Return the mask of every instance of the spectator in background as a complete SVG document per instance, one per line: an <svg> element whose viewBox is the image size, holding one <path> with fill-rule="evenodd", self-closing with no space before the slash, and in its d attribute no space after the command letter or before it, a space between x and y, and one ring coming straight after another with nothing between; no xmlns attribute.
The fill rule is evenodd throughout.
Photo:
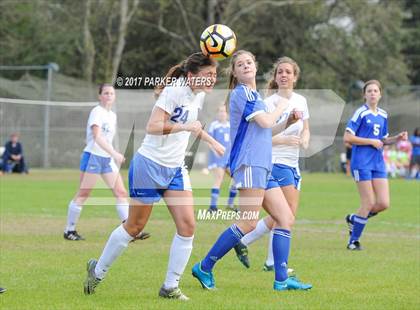
<svg viewBox="0 0 420 310"><path fill-rule="evenodd" d="M344 143L346 150L346 175L349 176L350 176L350 170L351 172L350 165L352 153L352 145L350 143L346 142Z"/></svg>
<svg viewBox="0 0 420 310"><path fill-rule="evenodd" d="M24 160L22 144L18 141L19 139L19 133L12 133L10 136L10 140L5 145L5 150L2 157L2 170L6 173L14 172L19 173L28 173L28 170Z"/></svg>
<svg viewBox="0 0 420 310"><path fill-rule="evenodd" d="M410 160L412 148L411 147L411 143L408 141L400 141L397 145L397 157L398 173L400 177L406 177L409 170Z"/></svg>
<svg viewBox="0 0 420 310"><path fill-rule="evenodd" d="M412 145L412 149L411 158L409 166L409 177L411 178L415 178L420 179L420 172L419 174L420 166L420 127L417 127L414 131L413 135L410 136L409 141L410 141Z"/></svg>

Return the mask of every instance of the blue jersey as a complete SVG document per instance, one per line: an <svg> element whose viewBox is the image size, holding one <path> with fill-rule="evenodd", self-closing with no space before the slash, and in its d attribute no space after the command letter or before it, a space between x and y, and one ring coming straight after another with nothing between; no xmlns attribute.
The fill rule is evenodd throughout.
<svg viewBox="0 0 420 310"><path fill-rule="evenodd" d="M412 144L413 146L412 151L412 155L415 156L419 156L420 154L420 136L417 136L414 135L410 136L409 140Z"/></svg>
<svg viewBox="0 0 420 310"><path fill-rule="evenodd" d="M213 137L217 141L225 147L225 154L221 157L217 155L210 149L209 156L209 167L215 166L216 167L221 167L226 168L228 161L229 157L230 141L230 123L228 122L222 123L217 120L211 123L208 131L209 135Z"/></svg>
<svg viewBox="0 0 420 310"><path fill-rule="evenodd" d="M232 91L230 95L230 126L231 124L230 136L232 143L229 161L230 170L232 174L243 165L261 167L271 171L272 145L272 132L271 128L261 128L253 119L256 115L266 112L266 106L257 91L252 90L243 84L238 84Z"/></svg>
<svg viewBox="0 0 420 310"><path fill-rule="evenodd" d="M350 132L357 137L382 140L388 136L387 116L387 112L379 108L377 109L377 113L375 113L365 104L357 110L348 122L346 130ZM382 171L386 171L383 155L383 149L377 149L370 145L352 145L351 170L360 169Z"/></svg>

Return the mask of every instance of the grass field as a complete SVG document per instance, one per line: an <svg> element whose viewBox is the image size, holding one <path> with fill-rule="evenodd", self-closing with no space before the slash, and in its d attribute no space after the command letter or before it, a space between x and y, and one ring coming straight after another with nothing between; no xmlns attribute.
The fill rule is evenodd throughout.
<svg viewBox="0 0 420 310"><path fill-rule="evenodd" d="M156 296L165 276L169 249L174 232L174 225L165 206L156 206L146 230L153 234L150 239L132 244L116 262L103 283L99 286L95 295L88 296L82 295L86 261L92 257L98 257L110 233L118 224L115 208L110 206L86 206L77 229L88 239L82 242L70 242L63 239L62 234L65 223L68 202L74 194L78 185L78 171L32 171L30 175L9 175L0 177L1 226L0 239L0 284L9 290L0 296L0 309L214 309L420 309L420 182L391 179L391 209L370 220L362 240L365 249L359 253L346 251L347 232L343 217L358 206L358 197L354 183L343 175L325 174L307 174L303 176L301 203L292 241L292 251L289 263L297 272L302 280L313 284L314 288L307 292L276 292L272 290L273 274L261 271L266 251L266 238L250 247L251 269L246 269L240 265L233 253L228 253L214 270L218 291L203 291L190 272L192 265L205 255L217 237L232 222L226 221L198 221L192 255L181 283L181 288L191 299L188 303L160 299ZM197 173L192 174L192 184L198 188L209 188L211 178ZM110 196L108 190L95 190L94 197ZM197 189L195 196L207 196L207 190ZM207 206L196 206L197 210Z"/></svg>

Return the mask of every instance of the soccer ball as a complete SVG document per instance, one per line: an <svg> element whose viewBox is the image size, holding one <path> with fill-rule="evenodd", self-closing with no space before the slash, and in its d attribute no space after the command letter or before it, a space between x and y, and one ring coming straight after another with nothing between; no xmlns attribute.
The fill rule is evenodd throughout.
<svg viewBox="0 0 420 310"><path fill-rule="evenodd" d="M206 28L201 35L200 40L200 46L203 54L210 57L215 59L220 60L224 59L232 55L236 47L236 35L230 28L225 25L219 24L215 24Z"/></svg>

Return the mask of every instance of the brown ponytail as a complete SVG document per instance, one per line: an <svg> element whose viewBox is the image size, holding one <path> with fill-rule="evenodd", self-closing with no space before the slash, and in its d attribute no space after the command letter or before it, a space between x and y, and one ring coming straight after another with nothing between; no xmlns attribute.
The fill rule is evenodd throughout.
<svg viewBox="0 0 420 310"><path fill-rule="evenodd" d="M174 66L169 69L165 76L164 81L168 81L174 78L178 79L178 78L187 76L188 72L195 74L199 72L203 67L212 66L217 66L217 62L213 59L206 56L201 53L194 53L186 59ZM165 87L167 83L163 83L156 86L154 91L156 99L158 97Z"/></svg>

